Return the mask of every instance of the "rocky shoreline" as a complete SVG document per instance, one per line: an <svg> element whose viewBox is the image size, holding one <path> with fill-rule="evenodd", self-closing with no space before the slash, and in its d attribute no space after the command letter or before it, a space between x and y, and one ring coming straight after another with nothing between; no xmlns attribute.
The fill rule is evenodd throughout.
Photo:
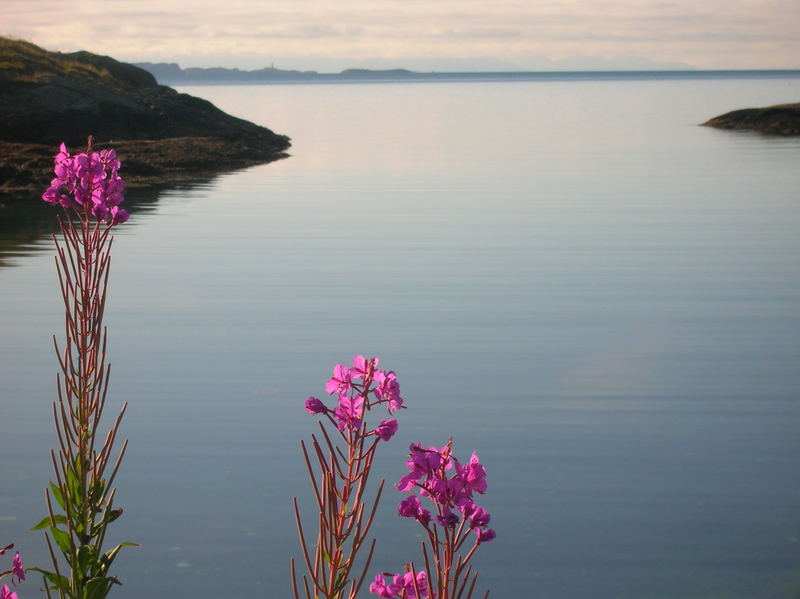
<svg viewBox="0 0 800 599"><path fill-rule="evenodd" d="M800 103L778 105L762 108L754 108L737 110L712 118L701 125L723 129L744 130L750 130L769 135L782 136L793 136L800 135Z"/></svg>
<svg viewBox="0 0 800 599"><path fill-rule="evenodd" d="M106 57L84 52L64 54L45 50L27 42L0 38L0 193L5 199L46 187L52 176L53 157L62 141L77 152L85 148L87 135L93 134L96 148L114 147L123 165L121 172L128 186L160 185L194 179L284 158L290 145L288 137L225 113L207 101L158 84L153 76L143 69Z"/></svg>
<svg viewBox="0 0 800 599"><path fill-rule="evenodd" d="M114 148L123 164L120 173L128 188L181 183L196 180L214 174L232 171L277 160L289 155L269 147L258 147L246 142L209 137L181 137L158 140L126 140L109 142L95 141L95 149ZM58 151L58 145L8 142L0 141L0 199L6 201L46 188L53 175L53 157ZM75 152L85 151L85 145L69 148Z"/></svg>

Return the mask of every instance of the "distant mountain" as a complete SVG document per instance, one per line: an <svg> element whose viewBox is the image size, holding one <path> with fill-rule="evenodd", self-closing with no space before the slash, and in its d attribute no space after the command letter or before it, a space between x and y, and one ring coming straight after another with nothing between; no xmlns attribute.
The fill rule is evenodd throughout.
<svg viewBox="0 0 800 599"><path fill-rule="evenodd" d="M162 84L225 83L253 83L299 81L332 81L373 80L393 80L407 78L425 77L429 74L417 73L404 69L373 70L369 69L348 69L338 73L320 73L316 71L283 70L270 67L253 70L241 70L237 68L225 68L219 67L182 69L177 63L153 63L143 62L134 65L149 72Z"/></svg>
<svg viewBox="0 0 800 599"><path fill-rule="evenodd" d="M614 70L613 66L634 63L609 60L603 64L609 68L576 70L582 63L576 59L570 63L574 68L559 70L550 69L537 71L433 72L422 72L399 68L378 70L359 68L346 69L338 73L320 73L316 71L281 70L272 67L248 71L235 68L181 68L177 63L135 63L153 75L162 84L180 85L225 84L257 84L302 82L329 83L435 81L521 81L639 79L643 78L664 79L701 79L710 78L792 76L800 75L800 71L732 71L728 70L704 71L687 68L677 68L681 63L675 63L676 69L670 70L665 68L651 69L652 61L641 61L642 69L636 70L621 68ZM670 66L670 63L658 63L661 67Z"/></svg>
<svg viewBox="0 0 800 599"><path fill-rule="evenodd" d="M61 141L73 147L85 146L87 135L93 135L99 148L113 142L128 174L159 182L185 175L191 171L227 170L283 157L290 144L287 137L225 113L206 100L180 93L158 83L152 74L135 66L84 51L65 54L47 51L28 42L0 38L0 145L0 190L16 189L48 181L37 173L44 167L45 178L52 165L52 157Z"/></svg>

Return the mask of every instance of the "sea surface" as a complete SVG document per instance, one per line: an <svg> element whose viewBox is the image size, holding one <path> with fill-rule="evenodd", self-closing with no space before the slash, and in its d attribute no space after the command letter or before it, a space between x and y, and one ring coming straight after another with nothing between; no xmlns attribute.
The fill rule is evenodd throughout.
<svg viewBox="0 0 800 599"><path fill-rule="evenodd" d="M333 366L359 353L374 355L397 374L406 403L396 438L381 447L373 476L394 483L403 473L409 443L442 444L452 435L458 457L477 452L488 471L488 492L479 500L490 512L497 539L478 550L479 586L498 598L580 599L798 599L800 590L800 140L698 127L699 122L733 109L799 101L800 76L755 77L672 79L658 76L530 81L475 81L182 87L230 112L292 137L291 158L171 189L129 193L132 219L116 230L107 314L112 372L110 411L129 401L122 432L131 442L118 479L117 503L126 513L112 525L111 541L136 541L142 546L123 550L114 568L124 584L112 594L118 599L289 597L288 557L299 555L291 509L293 495L311 520L312 497L298 445L317 425L302 407L308 395L321 396ZM47 565L43 538L27 530L45 515L44 495L55 438L50 418L57 366L50 337L63 331L48 214L38 211L0 226L0 544L16 542L28 565ZM405 561L420 560L417 524L395 516L401 494L387 486L374 530L380 540L371 571L399 571ZM33 575L18 591L23 598L40 596Z"/></svg>

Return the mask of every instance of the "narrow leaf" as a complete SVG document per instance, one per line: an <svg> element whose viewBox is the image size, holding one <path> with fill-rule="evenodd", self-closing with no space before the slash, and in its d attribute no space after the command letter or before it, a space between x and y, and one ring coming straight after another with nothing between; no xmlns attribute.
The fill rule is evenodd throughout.
<svg viewBox="0 0 800 599"><path fill-rule="evenodd" d="M55 484L52 480L50 483L50 487L54 497L59 506L64 510L66 509L62 493L60 487Z"/></svg>
<svg viewBox="0 0 800 599"><path fill-rule="evenodd" d="M70 555L70 548L71 544L69 535L64 531L52 526L49 528L52 535L64 555Z"/></svg>
<svg viewBox="0 0 800 599"><path fill-rule="evenodd" d="M51 516L46 516L35 526L30 529L32 531L50 527L51 525ZM52 517L56 524L66 524L66 516L58 514Z"/></svg>

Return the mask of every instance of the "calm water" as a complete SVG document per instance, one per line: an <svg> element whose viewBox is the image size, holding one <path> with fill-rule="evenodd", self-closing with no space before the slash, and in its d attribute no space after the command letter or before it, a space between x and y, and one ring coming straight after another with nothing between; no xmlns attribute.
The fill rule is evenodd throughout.
<svg viewBox="0 0 800 599"><path fill-rule="evenodd" d="M118 502L127 511L114 527L116 538L143 543L119 557L120 599L288 597L288 557L297 553L289 501L294 494L311 507L297 443L314 425L301 406L307 395L319 394L332 366L356 353L374 354L398 374L407 404L397 439L383 448L377 475L397 480L409 442L441 443L453 434L460 456L477 449L490 474L486 499L499 538L481 552L481 580L499 597L612 599L795 598L800 596L800 173L800 141L700 128L696 124L727 110L798 100L800 78L658 81L654 80L318 85L183 88L235 114L292 136L294 157L139 201L131 221L117 231L109 306L113 402L131 402L123 429L131 444L119 482ZM52 252L40 229L0 246L0 407L2 411L0 541L16 541L30 564L44 563L44 542L27 528L43 517L56 363L48 339L61 328ZM379 517L375 570L395 570L418 555L415 525L394 516L399 493L388 492Z"/></svg>

